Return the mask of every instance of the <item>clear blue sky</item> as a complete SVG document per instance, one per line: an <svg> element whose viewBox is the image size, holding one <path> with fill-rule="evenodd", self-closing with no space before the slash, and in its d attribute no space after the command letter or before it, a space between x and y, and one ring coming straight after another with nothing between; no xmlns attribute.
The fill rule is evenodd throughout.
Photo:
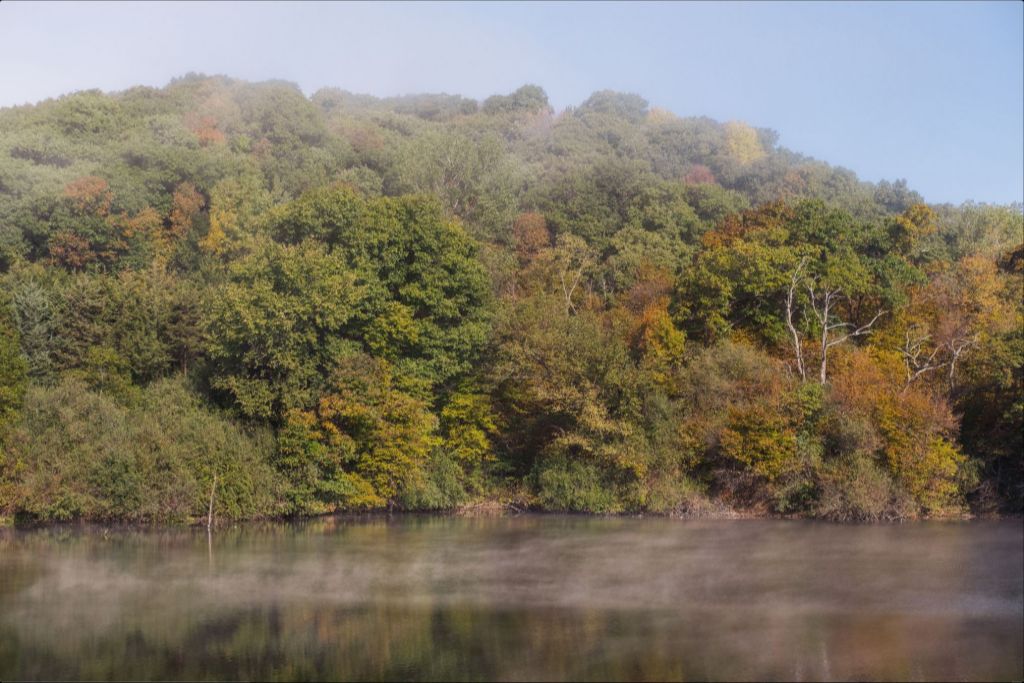
<svg viewBox="0 0 1024 683"><path fill-rule="evenodd" d="M852 170L867 180L904 178L931 202L974 200L1003 203L1024 200L1024 4L1019 2L801 3L502 3L391 4L165 3L0 3L0 106L32 102L80 89L118 90L137 84L160 86L190 70L254 80L281 78L297 82L309 95L323 85L380 95L426 92L457 93L480 99L530 82L542 85L557 108L579 103L595 90L606 88L639 93L653 104L683 115L707 115L720 120L737 119L779 131L781 145Z"/></svg>

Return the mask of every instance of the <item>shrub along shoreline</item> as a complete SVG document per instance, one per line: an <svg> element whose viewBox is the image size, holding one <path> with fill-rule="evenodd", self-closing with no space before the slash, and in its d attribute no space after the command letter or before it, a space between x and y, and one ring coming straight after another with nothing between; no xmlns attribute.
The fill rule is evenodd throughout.
<svg viewBox="0 0 1024 683"><path fill-rule="evenodd" d="M378 518L397 519L417 516L472 518L497 518L539 515L565 515L602 518L655 518L688 521L770 520L813 521L834 524L910 524L922 522L962 522L976 520L994 521L1008 519L1022 519L1021 513L1007 512L993 512L977 513L969 511L946 512L942 514L921 516L911 519L840 519L816 516L805 513L784 514L763 510L730 509L709 500L700 510L678 510L663 512L573 512L558 510L549 510L503 502L498 499L485 499L463 504L455 508L442 510L382 510L339 512L300 516L290 515L236 519L225 519L214 517L211 531L250 525L307 522L325 519L345 521ZM207 529L207 517L199 516L184 520L145 522L110 519L39 520L22 517L0 516L0 530L7 528L19 530L70 528L91 528L112 530L187 529Z"/></svg>

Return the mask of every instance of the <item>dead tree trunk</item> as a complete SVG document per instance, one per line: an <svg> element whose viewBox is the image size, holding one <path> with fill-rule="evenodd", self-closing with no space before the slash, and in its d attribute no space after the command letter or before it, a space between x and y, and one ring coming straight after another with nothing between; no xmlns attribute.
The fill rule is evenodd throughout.
<svg viewBox="0 0 1024 683"><path fill-rule="evenodd" d="M213 515L216 485L217 481L217 475L214 473L211 489L208 511L207 527L208 531L212 528Z"/></svg>
<svg viewBox="0 0 1024 683"><path fill-rule="evenodd" d="M786 300L786 316L787 326L792 337L797 368L803 381L806 381L806 369L804 363L803 356L802 341L794 323L794 310L795 292L798 282L800 273L808 258L804 257L798 265L792 276L791 281Z"/></svg>
<svg viewBox="0 0 1024 683"><path fill-rule="evenodd" d="M907 375L903 390L905 392L914 381L926 373L945 366L947 362L939 362L937 358L942 348L937 346L928 356L924 356L925 350L924 346L931 335L916 333L912 329L905 332L905 343L900 352L903 357Z"/></svg>
<svg viewBox="0 0 1024 683"><path fill-rule="evenodd" d="M815 291L813 281L806 286L810 296L811 308L818 321L821 329L820 348L821 358L819 372L819 382L824 385L827 381L828 351L832 348L847 341L851 338L870 334L874 324L886 311L881 310L866 324L838 337L833 338L833 333L842 334L837 331L853 327L854 324L835 319L833 308L842 298L841 289L827 290L820 296Z"/></svg>
<svg viewBox="0 0 1024 683"><path fill-rule="evenodd" d="M956 364L964 353L978 342L979 338L979 334L975 334L965 337L957 337L951 340L946 344L950 354L948 379L951 392L956 388L955 381L955 374Z"/></svg>

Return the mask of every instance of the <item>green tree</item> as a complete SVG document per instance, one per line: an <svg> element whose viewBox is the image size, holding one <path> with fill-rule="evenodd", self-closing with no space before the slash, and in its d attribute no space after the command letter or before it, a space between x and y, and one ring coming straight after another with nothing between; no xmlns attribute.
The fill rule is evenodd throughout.
<svg viewBox="0 0 1024 683"><path fill-rule="evenodd" d="M263 240L253 251L230 264L227 281L211 292L205 316L211 387L224 394L244 416L279 420L288 409L312 407L339 357L352 344L343 337L365 292L344 262L314 240L290 246Z"/></svg>
<svg viewBox="0 0 1024 683"><path fill-rule="evenodd" d="M365 199L345 187L314 191L275 211L268 220L268 230L276 239L291 243L312 237L326 244L331 258L344 265L361 284L363 294L348 330L351 339L361 341L367 350L400 366L403 375L418 377L435 386L450 383L473 369L489 330L489 289L486 274L476 256L476 245L457 224L447 220L437 202L423 196Z"/></svg>
<svg viewBox="0 0 1024 683"><path fill-rule="evenodd" d="M2 449L5 430L18 418L28 381L28 363L21 350L19 330L15 318L15 313L8 294L0 289L0 449Z"/></svg>

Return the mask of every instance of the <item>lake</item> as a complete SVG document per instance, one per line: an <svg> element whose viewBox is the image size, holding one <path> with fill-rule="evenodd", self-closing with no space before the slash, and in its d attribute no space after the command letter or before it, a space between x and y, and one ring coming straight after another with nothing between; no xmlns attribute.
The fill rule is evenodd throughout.
<svg viewBox="0 0 1024 683"><path fill-rule="evenodd" d="M1021 520L852 525L782 520L699 520L541 515L472 518L410 515L333 518L294 523L250 524L206 534L205 529L142 530L83 527L0 531L0 679L474 679L497 680L888 679L1004 680L1024 678L1024 545Z"/></svg>

